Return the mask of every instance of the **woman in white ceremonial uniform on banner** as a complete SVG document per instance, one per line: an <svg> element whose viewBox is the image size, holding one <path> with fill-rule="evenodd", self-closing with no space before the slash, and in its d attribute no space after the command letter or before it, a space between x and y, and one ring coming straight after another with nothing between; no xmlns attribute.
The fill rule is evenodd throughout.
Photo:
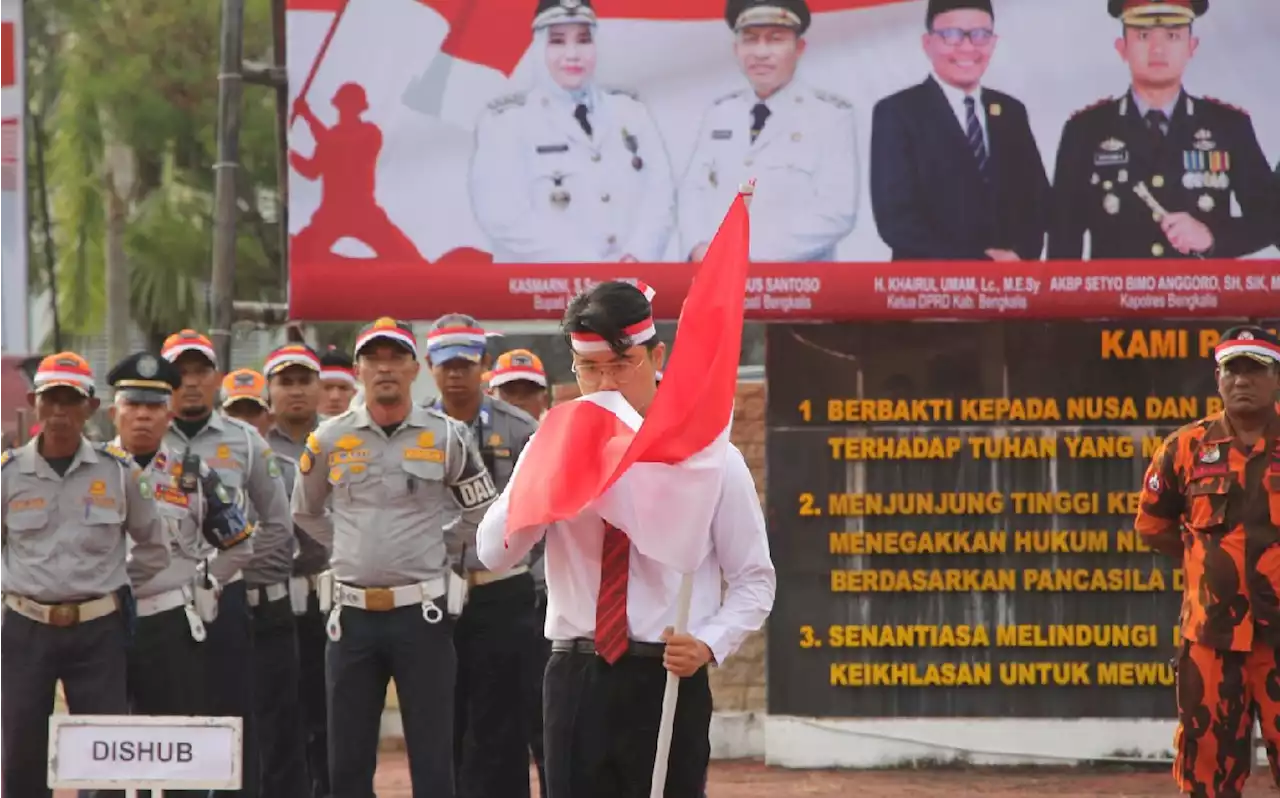
<svg viewBox="0 0 1280 798"><path fill-rule="evenodd" d="M533 53L541 55L533 88L492 101L479 119L469 178L470 197L477 222L490 240L496 262L588 262L653 261L662 259L675 224L675 188L665 144L646 106L628 91L600 88L596 83L596 15L588 0L540 0L534 22Z"/></svg>

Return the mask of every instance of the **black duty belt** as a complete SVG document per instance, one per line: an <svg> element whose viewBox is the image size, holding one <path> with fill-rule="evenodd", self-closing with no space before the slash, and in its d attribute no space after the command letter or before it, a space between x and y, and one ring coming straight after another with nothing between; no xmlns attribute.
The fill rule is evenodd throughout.
<svg viewBox="0 0 1280 798"><path fill-rule="evenodd" d="M581 638L566 640L556 640L552 642L552 652L566 652L596 655L596 648L593 640ZM631 656L650 658L663 658L666 644L630 641L628 645L627 654Z"/></svg>

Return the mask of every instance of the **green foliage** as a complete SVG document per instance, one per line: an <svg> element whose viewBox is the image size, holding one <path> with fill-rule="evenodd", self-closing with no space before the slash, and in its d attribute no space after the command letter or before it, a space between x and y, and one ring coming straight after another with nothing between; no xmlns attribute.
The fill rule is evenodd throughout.
<svg viewBox="0 0 1280 798"><path fill-rule="evenodd" d="M130 270L130 303L133 317L149 336L202 323L207 313L206 288L211 266L221 4L212 0L63 0L27 4L29 103L46 139L45 155L62 326L69 334L80 336L102 332L105 315L105 270L108 194L113 184L105 155L110 144L127 146L134 165L124 244ZM254 206L260 189L275 190L276 172L274 91L246 84L243 91L238 178L242 212L238 224L236 293L239 300L282 301L285 287L275 226L263 222ZM270 0L247 0L243 51L246 59L270 60ZM35 229L31 262L33 289L47 284L39 197L32 193L30 207ZM34 192L35 147L30 151Z"/></svg>

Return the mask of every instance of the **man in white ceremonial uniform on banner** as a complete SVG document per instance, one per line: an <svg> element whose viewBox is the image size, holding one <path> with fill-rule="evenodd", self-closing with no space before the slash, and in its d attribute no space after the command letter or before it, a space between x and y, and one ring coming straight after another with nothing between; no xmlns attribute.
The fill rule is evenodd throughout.
<svg viewBox="0 0 1280 798"><path fill-rule="evenodd" d="M855 111L850 101L810 86L794 75L807 46L804 37L812 18L805 0L729 0L725 19L734 32L734 54L749 85L714 101L703 116L692 157L679 187L678 206L681 257L700 261L738 184L748 174L759 174L760 184L754 199L756 212L770 221L753 228L750 253L753 261L834 261L836 246L854 229L860 188L855 137Z"/></svg>
<svg viewBox="0 0 1280 798"><path fill-rule="evenodd" d="M510 484L486 515L477 533L477 550L484 564L495 571L515 566L540 540L546 539L547 633L554 647L544 680L544 741L549 797L649 796L656 760L669 761L664 784L666 798L698 798L705 784L712 705L706 666L724 662L751 632L760 628L772 607L776 578L754 483L741 453L728 442L741 334L749 231L744 200L738 197L685 304L672 361L659 396L655 374L663 364L665 347L657 342L650 300L635 285L605 282L572 300L563 321L583 398L551 409L521 456ZM680 677L673 724L659 735L667 673Z"/></svg>

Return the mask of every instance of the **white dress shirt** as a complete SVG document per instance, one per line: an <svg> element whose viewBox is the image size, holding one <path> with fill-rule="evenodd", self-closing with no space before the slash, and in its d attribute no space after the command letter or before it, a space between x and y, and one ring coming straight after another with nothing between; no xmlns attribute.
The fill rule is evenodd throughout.
<svg viewBox="0 0 1280 798"><path fill-rule="evenodd" d="M770 557L764 520L751 474L738 448L729 446L719 502L711 527L712 550L694 573L688 632L709 647L717 663L722 663L737 650L749 633L761 628L772 607L776 585L775 570ZM538 529L523 531L508 544L504 542L510 490L516 479L516 475L486 514L477 531L477 551L483 563L491 570L502 571L519 564L534 544L546 537L547 618L544 636L552 640L594 637L597 599L600 583L604 526L600 516L589 508L575 518ZM627 612L630 637L633 641L658 643L665 628L674 626L681 573L644 556L632 544L629 558ZM518 473L531 446L526 446L514 472ZM722 592L722 576L727 588Z"/></svg>
<svg viewBox="0 0 1280 798"><path fill-rule="evenodd" d="M934 74L933 79L941 88L958 121L962 133L967 134L967 109L965 103L967 97L974 97L974 107L983 136L984 143L990 154L990 140L986 107L982 100L981 86L968 93L948 83Z"/></svg>

